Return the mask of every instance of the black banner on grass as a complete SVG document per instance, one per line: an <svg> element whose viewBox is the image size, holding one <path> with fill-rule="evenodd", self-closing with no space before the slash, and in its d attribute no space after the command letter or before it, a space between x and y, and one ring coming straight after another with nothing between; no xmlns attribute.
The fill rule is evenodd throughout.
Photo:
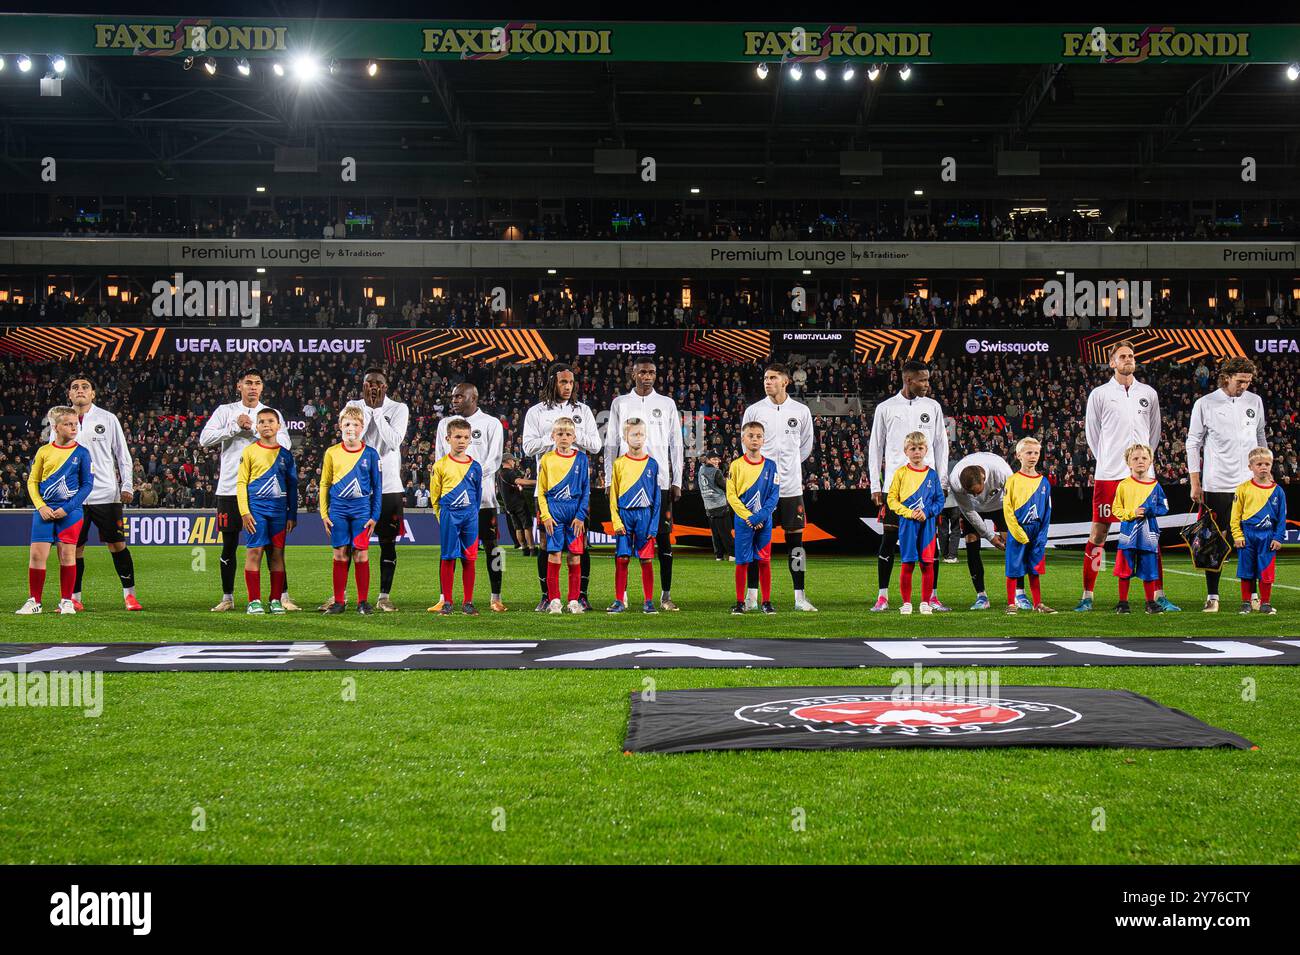
<svg viewBox="0 0 1300 955"><path fill-rule="evenodd" d="M1055 687L994 687L983 691L929 692L934 688L874 687L785 687L698 689L657 692L651 700L634 691L624 751L674 753L707 750L766 749L859 749L883 747L965 747L1016 746L1152 748L1157 749L1221 747L1257 749L1249 740L1217 728L1130 691Z"/></svg>
<svg viewBox="0 0 1300 955"><path fill-rule="evenodd" d="M1300 639L970 639L938 638L926 640L795 639L613 640L588 639L471 641L307 641L214 643L0 644L0 704L5 693L21 692L21 682L8 677L14 671L108 671L381 670L746 668L947 666L1300 665Z"/></svg>

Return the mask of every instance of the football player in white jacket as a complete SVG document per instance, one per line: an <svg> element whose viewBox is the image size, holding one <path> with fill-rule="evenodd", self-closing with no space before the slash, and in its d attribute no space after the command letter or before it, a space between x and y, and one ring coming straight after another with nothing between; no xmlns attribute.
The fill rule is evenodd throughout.
<svg viewBox="0 0 1300 955"><path fill-rule="evenodd" d="M133 560L124 532L123 506L133 500L133 464L123 429L116 415L95 404L96 387L88 375L78 374L68 384L68 402L79 414L78 441L90 454L94 486L83 506L85 515L76 550L76 574L72 602L77 612L83 612L82 587L85 564L84 555L91 525L95 524L100 540L109 551L122 586L125 608L130 611L143 610L135 594L135 574Z"/></svg>
<svg viewBox="0 0 1300 955"><path fill-rule="evenodd" d="M202 448L220 448L219 481L216 489L217 511L217 526L222 538L220 565L222 598L212 609L216 613L234 609L234 590L237 552L243 525L239 508L236 485L240 463L244 449L258 439L254 429L257 413L267 407L261 400L264 384L261 372L255 369L242 370L236 380L236 390L241 400L219 406L207 420L200 434L199 443ZM291 450L291 443L281 415L281 427L276 439L280 445ZM289 600L287 582L280 602L287 611L301 609Z"/></svg>
<svg viewBox="0 0 1300 955"><path fill-rule="evenodd" d="M902 388L899 393L877 404L873 415L868 454L869 477L873 503L879 507L883 531L878 553L878 598L871 610L879 613L888 609L888 594L898 536L898 516L885 505L886 487L896 470L907 461L904 449L904 439L907 434L918 431L927 436L929 448L924 462L936 470L945 493L949 490L948 439L943 411L938 401L930 397L930 373L926 363L910 359L902 365ZM938 598L939 562L936 562L931 608L939 613L950 610Z"/></svg>
<svg viewBox="0 0 1300 955"><path fill-rule="evenodd" d="M555 420L561 416L573 419L576 429L576 445L593 458L600 452L602 446L594 414L587 404L572 400L576 390L576 379L572 368L566 364L556 363L549 367L541 400L526 412L522 434L522 450L539 462L542 455L554 447L552 432ZM538 546L537 569L542 598L535 611L545 613L549 605L546 575L547 554L545 547ZM585 610L590 608L587 591L590 573L590 548L584 548L581 558L581 579L580 602Z"/></svg>
<svg viewBox="0 0 1300 955"><path fill-rule="evenodd" d="M657 461L661 496L660 521L656 534L662 592L660 610L677 612L678 608L671 598L673 552L672 547L673 504L680 499L684 462L681 415L673 398L656 391L657 367L653 358L644 357L634 360L632 367L633 390L613 400L606 426L604 465L605 487L611 484L614 461L628 450L623 435L623 422L635 417L646 423L646 452Z"/></svg>

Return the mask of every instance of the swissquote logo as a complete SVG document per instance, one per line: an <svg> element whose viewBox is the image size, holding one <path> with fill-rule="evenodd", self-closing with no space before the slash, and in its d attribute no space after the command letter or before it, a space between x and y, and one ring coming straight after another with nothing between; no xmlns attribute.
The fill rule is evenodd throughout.
<svg viewBox="0 0 1300 955"><path fill-rule="evenodd" d="M156 317L241 317L243 327L257 327L260 323L261 286L259 281L186 281L183 272L176 272L171 281L159 280L151 286L154 296L151 306L152 314Z"/></svg>
<svg viewBox="0 0 1300 955"><path fill-rule="evenodd" d="M1076 280L1072 272L1067 272L1064 282L1053 280L1043 284L1043 314L1048 317L1123 317L1132 319L1133 327L1150 326L1152 297L1150 280L1136 281L1119 280L1107 281Z"/></svg>
<svg viewBox="0 0 1300 955"><path fill-rule="evenodd" d="M1049 343L1045 340L1023 341L1005 341L970 338L965 343L965 349L968 354L989 353L1011 353L1015 354L1036 353L1046 353L1050 351Z"/></svg>
<svg viewBox="0 0 1300 955"><path fill-rule="evenodd" d="M784 729L801 728L814 733L926 736L985 735L1061 728L1083 719L1080 712L1060 705L1029 700L1012 700L994 696L936 695L925 693L900 696L889 693L815 696L777 700L744 706L736 710L733 716L744 722Z"/></svg>

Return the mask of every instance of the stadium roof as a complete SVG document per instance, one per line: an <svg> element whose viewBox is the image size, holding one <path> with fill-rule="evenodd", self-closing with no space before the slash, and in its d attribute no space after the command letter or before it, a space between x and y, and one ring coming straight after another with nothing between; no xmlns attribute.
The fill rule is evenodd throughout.
<svg viewBox="0 0 1300 955"><path fill-rule="evenodd" d="M251 58L251 76L238 74L233 56L218 57L216 76L173 57L71 56L58 97L38 95L37 69L21 80L13 68L0 73L0 162L33 184L40 158L50 154L75 169L137 182L142 171L158 191L225 190L255 174L271 173L277 147L310 147L330 174L341 156L351 156L387 178L483 194L560 193L592 195L626 193L641 185L634 175L596 175L592 150L625 148L656 159L660 185L679 194L685 181L710 183L710 195L810 194L856 187L873 196L923 179L937 186L940 157L956 158L961 195L988 190L1049 195L1127 192L1145 183L1172 196L1239 190L1242 158L1254 157L1260 170L1251 192L1262 197L1295 190L1300 174L1300 88L1277 64L1232 62L1176 63L917 64L904 81L902 62L886 63L874 82L859 61L851 81L841 79L842 63L805 63L801 82L777 59L762 80L751 63L545 62L534 60L382 60L372 78L361 60L342 60L311 85L271 74L271 58ZM1039 151L1040 175L1013 180L995 175L996 151ZM880 151L883 177L841 175L841 151ZM814 77L818 64L830 73L824 82Z"/></svg>

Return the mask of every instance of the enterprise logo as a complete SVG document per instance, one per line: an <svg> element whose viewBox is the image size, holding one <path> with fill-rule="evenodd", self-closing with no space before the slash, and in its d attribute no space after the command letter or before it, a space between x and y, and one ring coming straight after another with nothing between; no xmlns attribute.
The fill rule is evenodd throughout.
<svg viewBox="0 0 1300 955"><path fill-rule="evenodd" d="M584 356L608 351L635 354L654 354L657 350L657 343L636 341L626 342L598 341L593 338L579 337L577 355Z"/></svg>

